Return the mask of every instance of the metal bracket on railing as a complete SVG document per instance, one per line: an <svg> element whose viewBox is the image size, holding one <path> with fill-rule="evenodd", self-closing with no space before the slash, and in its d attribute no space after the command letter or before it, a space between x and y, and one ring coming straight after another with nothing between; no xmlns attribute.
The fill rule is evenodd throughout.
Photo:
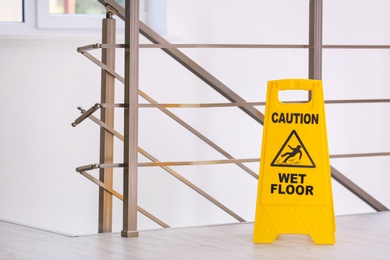
<svg viewBox="0 0 390 260"><path fill-rule="evenodd" d="M99 164L92 164L88 165L82 166L76 168L76 172L77 172L81 173L86 171L95 169L99 168Z"/></svg>
<svg viewBox="0 0 390 260"><path fill-rule="evenodd" d="M91 115L97 110L102 107L100 103L96 103L96 104L86 111L86 110L81 107L78 107L78 108L82 113L82 115L75 120L71 125L74 127L76 126L87 118Z"/></svg>
<svg viewBox="0 0 390 260"><path fill-rule="evenodd" d="M77 52L83 54L88 51L96 49L111 48L125 48L126 46L126 44L108 44L94 43L96 44L91 44L83 46L77 48ZM139 45L142 46L149 47L149 45ZM154 46L153 44L152 46Z"/></svg>
<svg viewBox="0 0 390 260"><path fill-rule="evenodd" d="M86 171L97 169L110 168L121 168L125 167L125 164L121 163L116 163L114 164L91 164L83 166L77 167L75 172L82 173Z"/></svg>
<svg viewBox="0 0 390 260"><path fill-rule="evenodd" d="M122 103L100 103L101 107L104 108L122 108L126 107L126 104Z"/></svg>
<svg viewBox="0 0 390 260"><path fill-rule="evenodd" d="M110 5L106 4L108 5L105 5L106 11L106 18L107 18L111 19L113 15L117 15L118 11Z"/></svg>
<svg viewBox="0 0 390 260"><path fill-rule="evenodd" d="M77 48L77 52L79 53L83 53L93 49L97 49L101 48L102 44L98 43L94 43L96 44L90 44L85 46L79 47Z"/></svg>
<svg viewBox="0 0 390 260"><path fill-rule="evenodd" d="M124 19L124 15L119 12L119 8L124 8L114 1L108 0L97 0L106 7L107 12L111 12L115 15L116 15L122 19Z"/></svg>

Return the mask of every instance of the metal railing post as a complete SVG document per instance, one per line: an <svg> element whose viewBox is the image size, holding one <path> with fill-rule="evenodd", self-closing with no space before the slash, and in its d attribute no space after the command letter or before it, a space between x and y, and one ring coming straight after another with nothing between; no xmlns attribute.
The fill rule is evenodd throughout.
<svg viewBox="0 0 390 260"><path fill-rule="evenodd" d="M309 79L315 79L322 80L322 24L323 8L323 4L322 0L310 0L309 21L309 46L310 44L309 51Z"/></svg>
<svg viewBox="0 0 390 260"><path fill-rule="evenodd" d="M123 183L123 229L121 233L123 237L138 237L137 224L137 198L138 166L138 98L139 44L139 0L126 0L125 9L126 16L125 23L125 84L124 97L125 101L124 114L124 178Z"/></svg>
<svg viewBox="0 0 390 260"><path fill-rule="evenodd" d="M108 232L112 232L112 205L113 195L102 188L99 188L99 208L98 229L99 233ZM114 155L114 135L102 128L100 130L100 164L112 164ZM104 70L101 71L101 103L114 103L115 91L114 92L115 84L115 77ZM106 17L102 22L102 43L115 44L116 40L116 20L112 18L112 13L108 11ZM101 168L99 171L99 180L107 186L111 188L113 187L113 168ZM115 68L115 48L108 49L102 49L102 62L114 70ZM114 108L101 108L101 121L105 123L110 127L114 127Z"/></svg>

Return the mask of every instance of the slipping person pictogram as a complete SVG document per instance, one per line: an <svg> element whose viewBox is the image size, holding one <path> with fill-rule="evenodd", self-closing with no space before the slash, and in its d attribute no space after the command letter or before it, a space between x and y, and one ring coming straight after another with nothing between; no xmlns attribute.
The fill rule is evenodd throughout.
<svg viewBox="0 0 390 260"><path fill-rule="evenodd" d="M285 163L291 158L292 158L299 153L299 160L301 160L302 156L301 146L299 145L298 144L296 148L294 148L289 145L287 146L293 151L291 152L287 152L281 155L284 159L285 156L287 156L284 160L283 162Z"/></svg>

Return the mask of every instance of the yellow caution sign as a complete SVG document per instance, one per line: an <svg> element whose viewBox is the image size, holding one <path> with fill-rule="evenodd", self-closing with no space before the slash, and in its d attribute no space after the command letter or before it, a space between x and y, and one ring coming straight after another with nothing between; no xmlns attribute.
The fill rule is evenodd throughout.
<svg viewBox="0 0 390 260"><path fill-rule="evenodd" d="M254 229L254 243L273 243L279 234L305 234L310 235L316 244L335 244L335 225L328 146L327 141L322 83L320 80L290 79L292 80L277 80L268 82L268 87L265 114L257 202ZM279 100L279 91L307 90L311 92L311 100L303 102L283 102Z"/></svg>

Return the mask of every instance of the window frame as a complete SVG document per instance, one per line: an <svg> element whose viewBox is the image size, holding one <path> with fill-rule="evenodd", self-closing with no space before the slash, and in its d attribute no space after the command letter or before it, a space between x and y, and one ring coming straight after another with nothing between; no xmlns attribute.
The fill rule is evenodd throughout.
<svg viewBox="0 0 390 260"><path fill-rule="evenodd" d="M14 5L13 7L12 5L5 8L6 11L17 11L16 9L20 4L21 8L21 15L20 13L17 15L19 19L21 16L21 21L11 20L0 20L0 23L19 24L24 22L25 21L25 17L24 13L25 7L24 9L25 0L19 0L22 2L18 2L16 6ZM3 9L3 14L6 13Z"/></svg>
<svg viewBox="0 0 390 260"><path fill-rule="evenodd" d="M49 7L49 0L23 0L23 13L24 21L12 23L6 22L0 22L0 36L8 36L29 37L33 35L48 35L61 33L61 35L79 35L100 34L102 26L102 19L104 19L106 15L72 14L50 14ZM146 21L147 17L146 10L146 0L140 0L140 16L141 20ZM124 32L125 23L121 19L114 17L117 21L116 27L118 33Z"/></svg>
<svg viewBox="0 0 390 260"><path fill-rule="evenodd" d="M70 14L50 14L49 7L49 0L37 0L36 6L37 10L37 14L36 25L38 29L67 29L71 30L86 29L94 29L96 30L101 29L101 21L105 16L105 14L99 15Z"/></svg>
<svg viewBox="0 0 390 260"><path fill-rule="evenodd" d="M0 34L3 35L12 35L16 34L18 35L23 34L27 34L33 30L35 29L34 18L35 20L35 1L37 0L24 0L22 6L23 10L23 22L0 22Z"/></svg>

